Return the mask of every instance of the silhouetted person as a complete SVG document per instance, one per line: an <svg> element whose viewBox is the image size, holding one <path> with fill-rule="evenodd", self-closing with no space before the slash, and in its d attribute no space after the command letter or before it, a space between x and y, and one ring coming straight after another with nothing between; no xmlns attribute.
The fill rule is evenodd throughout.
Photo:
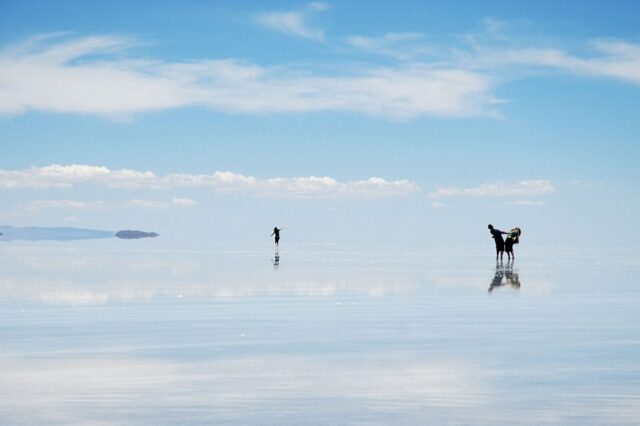
<svg viewBox="0 0 640 426"><path fill-rule="evenodd" d="M274 238L276 247L278 247L279 246L280 234L279 235L280 231L284 228L280 228L274 227L274 229L271 235L276 237Z"/></svg>
<svg viewBox="0 0 640 426"><path fill-rule="evenodd" d="M488 228L491 234L495 241L496 251L496 261L498 261L498 256L500 256L501 262L503 257L504 252L505 244L502 234L507 234L507 233L494 228L493 225L489 224Z"/></svg>
<svg viewBox="0 0 640 426"><path fill-rule="evenodd" d="M515 255L513 251L513 245L519 243L519 236L521 235L521 231L519 227L515 227L510 230L506 239L505 246L505 250L508 256L508 260L515 260Z"/></svg>

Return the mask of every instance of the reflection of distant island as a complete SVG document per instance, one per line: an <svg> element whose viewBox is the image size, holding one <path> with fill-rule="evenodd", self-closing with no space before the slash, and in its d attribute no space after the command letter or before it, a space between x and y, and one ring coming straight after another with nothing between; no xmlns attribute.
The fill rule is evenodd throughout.
<svg viewBox="0 0 640 426"><path fill-rule="evenodd" d="M123 239L135 239L151 237L157 237L158 233L129 230L123 230L116 233L110 231L65 227L16 227L4 225L0 227L0 241L25 240L30 240L34 241L43 240L53 240L62 241L111 238L116 237Z"/></svg>
<svg viewBox="0 0 640 426"><path fill-rule="evenodd" d="M113 232L109 231L76 228L64 227L54 227L50 228L44 227L24 227L0 226L0 233L1 231L0 240L6 241L19 240L58 240L62 241L73 240L108 238L114 237Z"/></svg>
<svg viewBox="0 0 640 426"><path fill-rule="evenodd" d="M122 230L115 233L116 237L123 239L132 239L149 238L153 238L158 236L159 234L152 232L148 232L133 230Z"/></svg>

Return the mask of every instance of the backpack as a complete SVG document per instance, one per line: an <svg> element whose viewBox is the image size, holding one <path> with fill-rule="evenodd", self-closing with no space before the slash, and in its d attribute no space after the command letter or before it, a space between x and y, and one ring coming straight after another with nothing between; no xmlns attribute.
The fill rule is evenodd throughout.
<svg viewBox="0 0 640 426"><path fill-rule="evenodd" d="M521 231L520 228L516 227L512 229L511 229L509 233L508 238L512 239L515 245L519 243L519 236L521 235Z"/></svg>

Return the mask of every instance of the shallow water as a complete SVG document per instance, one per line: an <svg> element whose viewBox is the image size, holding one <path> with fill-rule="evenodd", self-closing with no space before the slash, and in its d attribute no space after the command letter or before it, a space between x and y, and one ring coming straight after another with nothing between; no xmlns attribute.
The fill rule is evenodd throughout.
<svg viewBox="0 0 640 426"><path fill-rule="evenodd" d="M271 248L173 248L149 241L5 243L0 247L0 424L369 424L639 424L640 411L640 260L621 249L602 254L585 249L538 252L520 247L515 265L496 268L489 247L445 250L372 248L347 249L330 246L281 247L279 264L274 265Z"/></svg>

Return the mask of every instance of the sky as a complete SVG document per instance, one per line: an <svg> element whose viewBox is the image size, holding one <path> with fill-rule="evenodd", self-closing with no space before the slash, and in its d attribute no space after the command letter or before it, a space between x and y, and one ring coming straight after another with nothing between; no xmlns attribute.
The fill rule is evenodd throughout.
<svg viewBox="0 0 640 426"><path fill-rule="evenodd" d="M164 240L218 244L268 244L272 227L283 227L282 244L382 245L435 247L491 244L487 223L505 231L516 225L523 229L520 247L638 246L640 234L640 5L634 1L454 1L408 2L180 1L0 1L0 224L19 226L67 226L107 230L136 229L158 232Z"/></svg>

